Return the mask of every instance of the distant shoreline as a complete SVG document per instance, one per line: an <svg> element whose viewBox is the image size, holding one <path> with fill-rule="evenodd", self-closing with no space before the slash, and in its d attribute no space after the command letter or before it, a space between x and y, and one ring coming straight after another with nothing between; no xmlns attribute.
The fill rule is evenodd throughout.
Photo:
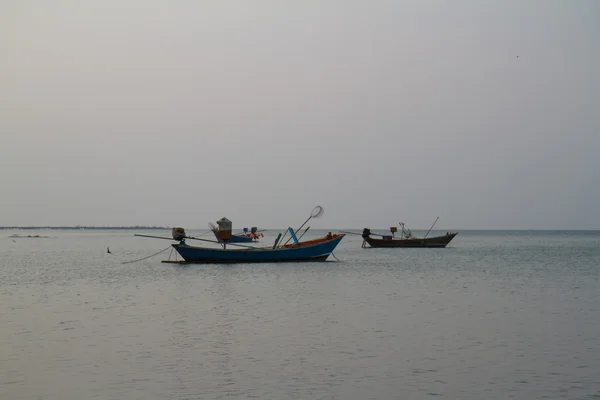
<svg viewBox="0 0 600 400"><path fill-rule="evenodd" d="M171 229L170 227L150 226L108 226L104 227L98 226L35 226L10 226L4 227L0 226L0 230L130 230L135 229L142 230L147 230L158 229L162 230L167 229Z"/></svg>

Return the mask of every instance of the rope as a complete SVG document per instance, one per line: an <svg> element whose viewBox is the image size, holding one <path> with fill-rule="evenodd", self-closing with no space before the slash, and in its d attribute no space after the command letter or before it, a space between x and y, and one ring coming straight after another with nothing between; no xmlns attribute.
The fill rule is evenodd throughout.
<svg viewBox="0 0 600 400"><path fill-rule="evenodd" d="M140 259L129 261L122 262L121 264L126 264L141 261L155 256L169 249L172 249L172 247L170 246L156 253L146 257Z"/></svg>
<svg viewBox="0 0 600 400"><path fill-rule="evenodd" d="M338 261L340 261L334 254L332 251L331 255Z"/></svg>

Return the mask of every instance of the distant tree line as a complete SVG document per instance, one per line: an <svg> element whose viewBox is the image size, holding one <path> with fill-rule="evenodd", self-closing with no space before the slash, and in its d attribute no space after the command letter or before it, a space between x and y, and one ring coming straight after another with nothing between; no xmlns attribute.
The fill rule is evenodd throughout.
<svg viewBox="0 0 600 400"><path fill-rule="evenodd" d="M113 230L120 229L170 229L169 227L159 226L152 226L136 225L134 226L0 226L0 229L6 230L11 229L18 229L25 230L23 229L36 230L46 229L61 230L66 230L97 229Z"/></svg>

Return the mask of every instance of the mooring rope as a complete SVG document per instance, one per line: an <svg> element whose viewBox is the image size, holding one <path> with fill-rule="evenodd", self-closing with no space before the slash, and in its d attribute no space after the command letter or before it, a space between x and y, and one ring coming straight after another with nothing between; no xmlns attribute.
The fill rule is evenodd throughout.
<svg viewBox="0 0 600 400"><path fill-rule="evenodd" d="M334 254L332 251L331 255L338 261L340 261Z"/></svg>
<svg viewBox="0 0 600 400"><path fill-rule="evenodd" d="M140 259L129 261L122 262L121 264L126 264L141 261L155 256L164 252L169 249L173 249L172 248L171 246L168 247L156 253L146 257Z"/></svg>

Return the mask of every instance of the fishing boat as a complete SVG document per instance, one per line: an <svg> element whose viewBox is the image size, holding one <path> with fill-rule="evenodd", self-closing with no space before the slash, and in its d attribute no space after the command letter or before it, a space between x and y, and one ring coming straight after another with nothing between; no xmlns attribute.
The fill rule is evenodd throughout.
<svg viewBox="0 0 600 400"><path fill-rule="evenodd" d="M429 233L439 218L438 216L433 224L424 237L414 237L410 229L406 229L404 223L400 222L401 229L399 237L394 234L398 232L398 228L394 226L390 227L391 235L385 235L374 233L368 228L364 228L362 233L363 241L362 246L364 249L368 245L373 248L445 248L459 232L446 232L446 235L432 237L428 237ZM380 236L380 238L374 238L370 236Z"/></svg>
<svg viewBox="0 0 600 400"><path fill-rule="evenodd" d="M445 235L433 237L425 237L421 238L415 237L396 237L389 235L380 235L382 238L373 238L369 229L365 228L362 235L363 239L364 239L362 247L366 247L366 244L374 248L380 248L384 247L393 248L401 247L408 248L445 248L458 233L456 232L447 232Z"/></svg>
<svg viewBox="0 0 600 400"><path fill-rule="evenodd" d="M264 237L263 232L266 230L259 231L257 227L251 227L249 231L247 227L245 227L242 232L236 233L232 233L230 239L229 237L228 243L245 243L258 242L260 238ZM221 218L221 220L217 221L218 226L214 225L213 223L209 223L209 227L218 241L222 241L219 238L219 230L226 229L221 227L231 226L231 222L226 218Z"/></svg>
<svg viewBox="0 0 600 400"><path fill-rule="evenodd" d="M191 246L186 243L185 239L176 244L171 245L183 259L187 263L256 263L289 262L301 262L326 261L345 235L343 234L334 234L329 238L325 237L321 240L313 243L304 243L300 242L280 247L276 245L269 247L248 247L239 249L219 248L214 248Z"/></svg>
<svg viewBox="0 0 600 400"><path fill-rule="evenodd" d="M256 247L229 242L233 236L231 232L231 222L223 217L216 233L217 241L188 236L182 227L173 228L171 238L145 235L134 235L145 237L173 240L178 242L171 245L173 250L182 257L182 261L170 259L162 262L171 263L246 263L301 262L326 261L343 238L345 234L333 234L329 232L325 237L304 241L300 240L310 227L306 228L300 237L296 235L311 218L317 218L323 214L323 208L317 205L309 217L295 232L291 227L283 234L279 233L273 245L269 247ZM193 246L189 245L185 240L195 240L220 244L222 248ZM283 244L283 239L288 232L291 237ZM240 247L231 249L227 246Z"/></svg>

